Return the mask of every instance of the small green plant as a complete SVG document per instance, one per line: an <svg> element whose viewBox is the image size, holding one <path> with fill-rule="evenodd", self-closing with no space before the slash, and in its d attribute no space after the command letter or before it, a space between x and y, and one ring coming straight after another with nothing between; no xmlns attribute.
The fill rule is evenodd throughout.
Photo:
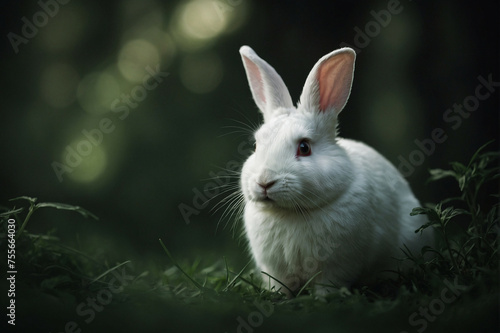
<svg viewBox="0 0 500 333"><path fill-rule="evenodd" d="M15 258L16 267L22 271L22 276L29 277L25 282L29 285L49 294L53 294L63 298L72 298L78 295L83 295L93 288L98 288L98 283L102 274L96 278L94 277L104 270L109 271L109 267L95 257L73 247L64 244L55 234L55 230L50 230L43 234L31 234L26 228L36 210L48 208L77 212L86 218L99 219L93 214L82 207L62 203L46 202L38 202L37 198L25 196L10 199L11 202L21 202L25 205L8 209L0 213L0 220L2 224L2 232L0 232L0 245L6 239L8 219L13 218L22 222L16 231ZM6 249L2 245L2 250Z"/></svg>
<svg viewBox="0 0 500 333"><path fill-rule="evenodd" d="M40 208L54 208L62 210L74 211L79 213L86 218L90 217L98 220L97 216L88 211L81 207L62 203L56 203L48 202L36 203L38 199L36 198L25 196L14 198L9 201L25 200L29 202L29 206L28 211L21 226L17 232L16 238L20 237L24 230L33 213ZM24 208L22 207L18 209L15 208L0 214L0 218L8 218L9 216L16 215L23 212Z"/></svg>
<svg viewBox="0 0 500 333"><path fill-rule="evenodd" d="M481 274L497 274L499 258L498 253L499 209L498 192L491 193L493 188L498 191L498 181L500 177L500 168L498 162L499 152L483 152L489 143L479 148L467 165L457 162L451 162L451 170L434 169L430 171L430 182L438 181L448 177L455 180L460 192L459 196L445 199L433 206L415 208L411 215L426 214L430 221L415 232L424 232L428 228L433 227L441 241L439 247L423 249L434 254L434 259L419 267L432 271L444 276L456 276L470 282ZM408 253L409 257L414 257Z"/></svg>

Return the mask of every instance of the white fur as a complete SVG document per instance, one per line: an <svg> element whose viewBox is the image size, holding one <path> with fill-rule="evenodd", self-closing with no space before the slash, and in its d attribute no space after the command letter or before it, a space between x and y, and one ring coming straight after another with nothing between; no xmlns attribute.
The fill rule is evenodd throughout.
<svg viewBox="0 0 500 333"><path fill-rule="evenodd" d="M337 137L336 128L338 115L346 103L350 93L354 70L355 52L348 48L339 49L321 58L313 68L307 79L297 108L293 107L289 93L280 76L248 46L243 46L240 50L254 100L264 116L264 124L255 132L256 150L244 164L241 176L241 186L245 201L244 219L246 233L257 267L282 282L294 292L318 272L315 282L320 292L328 292L324 285L349 286L355 282L369 282L380 275L381 271L389 269L396 270L398 262L395 258L402 258L403 243L414 253L419 253L422 246L431 244L432 233L415 234L415 230L426 222L422 216L410 216L411 209L419 205L408 184L393 165L373 149L362 143ZM297 146L304 138L311 144L311 156L296 156ZM291 294L274 279L270 279L271 286Z"/></svg>

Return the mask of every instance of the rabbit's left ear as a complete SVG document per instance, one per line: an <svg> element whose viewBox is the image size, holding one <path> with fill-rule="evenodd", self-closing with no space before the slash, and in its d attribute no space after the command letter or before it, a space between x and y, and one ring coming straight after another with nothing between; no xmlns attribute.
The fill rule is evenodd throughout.
<svg viewBox="0 0 500 333"><path fill-rule="evenodd" d="M306 80L300 100L300 105L308 111L329 113L334 112L336 116L342 111L349 97L351 89L354 74L355 52L350 48L343 48L332 52L322 57L315 65L308 76Z"/></svg>
<svg viewBox="0 0 500 333"><path fill-rule="evenodd" d="M282 79L276 71L267 62L262 59L248 46L241 46L240 51L250 87L254 100L262 113L263 113L265 122L271 119L279 108L292 108L293 104L288 90Z"/></svg>

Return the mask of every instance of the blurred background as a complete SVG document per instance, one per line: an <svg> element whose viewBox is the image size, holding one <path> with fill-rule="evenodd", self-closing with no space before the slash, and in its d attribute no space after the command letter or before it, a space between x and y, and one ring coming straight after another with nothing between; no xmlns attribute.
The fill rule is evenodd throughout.
<svg viewBox="0 0 500 333"><path fill-rule="evenodd" d="M498 149L499 85L479 88L484 100L475 97L480 78L499 82L499 1L304 1L206 0L160 1L149 0L81 1L9 1L1 4L2 47L0 64L2 105L0 126L2 159L0 165L1 205L12 206L8 199L23 195L38 197L40 201L62 202L82 206L99 216L99 221L86 220L67 212L39 211L27 228L32 232L43 232L56 227L58 236L70 243L78 241L85 248L106 252L119 260L140 257L147 261L164 255L157 239L162 238L172 252L189 256L246 258L246 247L234 218L221 218L225 207L213 213L225 195L217 195L209 179L218 174L224 182L244 161L252 144L245 129L254 127L262 120L249 91L238 48L248 44L277 70L286 82L293 99L297 101L307 74L321 56L342 46L352 46L358 53L354 83L350 99L340 118L340 135L372 145L397 166L401 165L421 202L435 202L455 191L445 183L425 185L429 168L447 168L450 161L467 162L475 150L489 140L496 140L489 149ZM432 132L441 127L441 142L431 144ZM454 105L466 104L471 111L453 112ZM421 149L415 140L427 143Z"/></svg>

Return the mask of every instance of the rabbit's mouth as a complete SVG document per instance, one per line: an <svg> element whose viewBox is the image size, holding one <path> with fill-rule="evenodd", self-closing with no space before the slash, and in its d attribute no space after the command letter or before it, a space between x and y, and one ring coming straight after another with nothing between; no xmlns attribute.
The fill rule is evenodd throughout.
<svg viewBox="0 0 500 333"><path fill-rule="evenodd" d="M270 209L277 209L292 210L297 207L292 204L289 202L285 200L278 194L269 193L269 194L262 195L262 194L253 198L253 202L257 203L259 205L263 208Z"/></svg>
<svg viewBox="0 0 500 333"><path fill-rule="evenodd" d="M278 205L278 203L275 198L274 198L268 194L259 193L254 196L252 201L253 201L267 207L274 206Z"/></svg>
<svg viewBox="0 0 500 333"><path fill-rule="evenodd" d="M253 199L257 202L270 203L274 203L275 201L274 199L270 198L268 194L256 194Z"/></svg>

